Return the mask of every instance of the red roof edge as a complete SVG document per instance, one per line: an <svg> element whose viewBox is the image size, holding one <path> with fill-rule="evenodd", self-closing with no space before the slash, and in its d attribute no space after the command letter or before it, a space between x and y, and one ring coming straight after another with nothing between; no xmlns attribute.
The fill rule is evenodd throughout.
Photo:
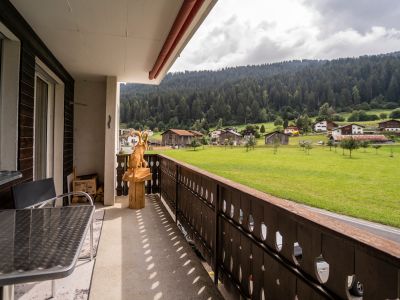
<svg viewBox="0 0 400 300"><path fill-rule="evenodd" d="M194 18L197 14L205 0L185 0L181 7L179 12L164 43L164 44L152 69L149 73L149 79L151 80L156 79L165 65L185 33L191 24Z"/></svg>

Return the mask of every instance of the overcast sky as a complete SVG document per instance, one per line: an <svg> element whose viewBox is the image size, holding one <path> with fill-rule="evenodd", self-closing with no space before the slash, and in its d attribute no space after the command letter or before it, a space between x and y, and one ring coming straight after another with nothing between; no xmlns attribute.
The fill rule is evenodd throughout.
<svg viewBox="0 0 400 300"><path fill-rule="evenodd" d="M400 0L219 0L204 22L174 64L170 71L217 69L229 66L268 63L294 59L309 58L326 59L392 52L400 50Z"/></svg>

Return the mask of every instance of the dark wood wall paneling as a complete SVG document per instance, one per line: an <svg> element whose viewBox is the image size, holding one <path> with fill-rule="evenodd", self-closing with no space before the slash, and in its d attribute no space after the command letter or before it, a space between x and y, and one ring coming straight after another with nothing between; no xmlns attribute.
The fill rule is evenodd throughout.
<svg viewBox="0 0 400 300"><path fill-rule="evenodd" d="M34 111L34 90L35 56L40 59L65 83L64 108L64 160L63 164L64 188L65 192L67 189L66 176L72 172L73 166L73 105L74 89L74 80L61 64L36 34L30 26L8 0L0 0L0 21L6 26L20 39L21 43L20 78L18 127L19 125L18 148L18 168L24 176L20 179L9 183L0 187L0 208L12 208L10 187L18 183L32 181L33 177L33 142L34 125L33 121Z"/></svg>
<svg viewBox="0 0 400 300"><path fill-rule="evenodd" d="M64 182L63 187L65 193L67 190L67 183L66 178L73 170L73 127L74 107L69 103L73 103L74 99L74 86L73 82L65 86L64 112L64 155L63 170Z"/></svg>

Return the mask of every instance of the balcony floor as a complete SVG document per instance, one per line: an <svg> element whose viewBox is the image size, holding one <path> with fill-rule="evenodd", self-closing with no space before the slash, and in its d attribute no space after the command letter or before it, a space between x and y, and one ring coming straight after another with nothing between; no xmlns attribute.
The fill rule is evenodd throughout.
<svg viewBox="0 0 400 300"><path fill-rule="evenodd" d="M146 208L139 210L132 210L127 207L127 197L120 197L117 204L106 210L93 276L90 294L90 299L223 299L199 259L186 241L157 195L146 195Z"/></svg>

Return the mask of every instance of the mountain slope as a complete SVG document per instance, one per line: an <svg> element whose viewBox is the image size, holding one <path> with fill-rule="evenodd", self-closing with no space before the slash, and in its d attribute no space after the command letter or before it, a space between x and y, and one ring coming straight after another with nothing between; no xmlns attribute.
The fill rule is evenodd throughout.
<svg viewBox="0 0 400 300"><path fill-rule="evenodd" d="M388 108L399 106L400 102L400 52L388 54L331 60L301 60L269 64L228 68L217 71L199 71L168 74L159 86L152 86L131 84L121 85L121 121L135 127L147 126L151 128L184 127L190 126L197 120L204 119L203 123L214 124L221 118L225 124L232 124L269 121L275 119L278 114L284 119L292 119L303 113L314 115L323 103L328 102L337 111L349 111L353 109Z"/></svg>

